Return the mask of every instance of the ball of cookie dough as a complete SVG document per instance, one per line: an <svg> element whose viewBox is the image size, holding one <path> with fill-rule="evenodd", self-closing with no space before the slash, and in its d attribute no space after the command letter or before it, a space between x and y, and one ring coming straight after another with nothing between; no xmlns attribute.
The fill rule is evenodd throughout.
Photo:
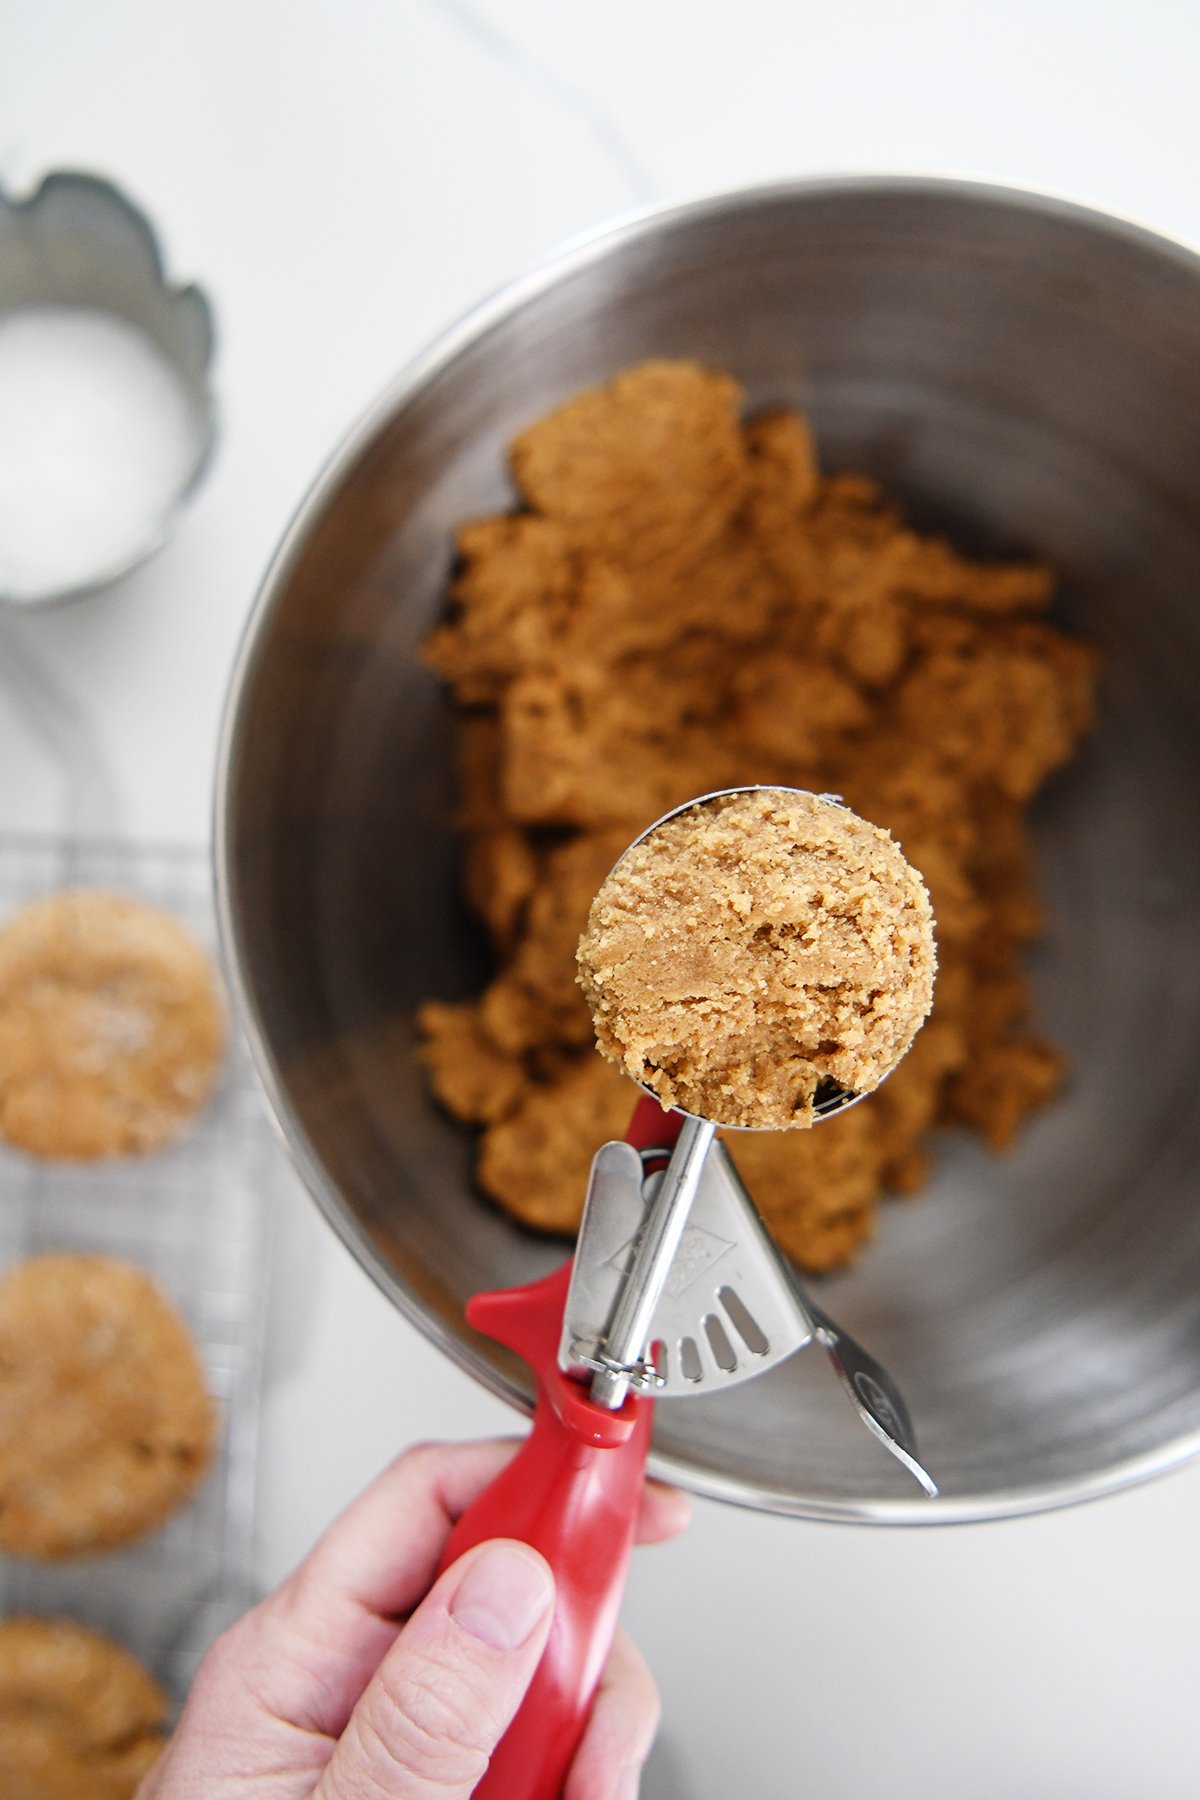
<svg viewBox="0 0 1200 1800"><path fill-rule="evenodd" d="M102 1635L63 1619L15 1617L0 1621L0 1793L8 1800L129 1800L165 1745L164 1727L169 1708L166 1694L133 1657Z"/></svg>
<svg viewBox="0 0 1200 1800"><path fill-rule="evenodd" d="M0 1135L19 1148L47 1158L92 1159L156 1149L178 1134L208 1099L221 1063L225 1039L224 1013L209 960L187 930L171 916L138 900L98 890L73 890L52 895L25 908L0 929Z"/></svg>
<svg viewBox="0 0 1200 1800"><path fill-rule="evenodd" d="M671 818L623 856L595 897L578 951L579 979L592 1010L599 1049L663 1102L727 1126L788 1128L811 1125L817 1087L828 1080L859 1094L872 1090L902 1057L930 1009L936 963L931 908L923 883L887 832L864 821L833 800L793 790L761 788L718 797Z"/></svg>
<svg viewBox="0 0 1200 1800"><path fill-rule="evenodd" d="M17 1265L0 1282L0 1552L47 1560L67 1558L123 1544L152 1531L192 1493L210 1464L216 1419L196 1347L185 1324L152 1278L137 1266L104 1256L65 1253L37 1256Z"/></svg>

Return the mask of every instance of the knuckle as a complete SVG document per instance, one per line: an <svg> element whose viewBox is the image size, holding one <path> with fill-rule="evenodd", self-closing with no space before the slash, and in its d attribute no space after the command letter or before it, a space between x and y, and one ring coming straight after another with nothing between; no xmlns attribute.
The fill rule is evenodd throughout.
<svg viewBox="0 0 1200 1800"><path fill-rule="evenodd" d="M644 1692L643 1700L645 1724L645 1734L648 1741L652 1741L657 1734L662 1717L662 1699L656 1684L651 1679Z"/></svg>
<svg viewBox="0 0 1200 1800"><path fill-rule="evenodd" d="M411 1469L418 1472L430 1470L439 1463L446 1448L441 1442L433 1440L421 1440L407 1448L394 1459L391 1467Z"/></svg>
<svg viewBox="0 0 1200 1800"><path fill-rule="evenodd" d="M192 1689L224 1714L291 1718L299 1723L317 1709L327 1688L331 1657L328 1647L317 1639L309 1639L268 1611L269 1603L252 1609L215 1641L198 1670Z"/></svg>
<svg viewBox="0 0 1200 1800"><path fill-rule="evenodd" d="M331 1559L319 1545L303 1563L289 1575L272 1597L271 1604L276 1617L290 1630L303 1620L321 1621L331 1612L335 1595L335 1571L330 1568Z"/></svg>
<svg viewBox="0 0 1200 1800"><path fill-rule="evenodd" d="M193 1690L205 1691L219 1687L236 1672L244 1658L247 1640L253 1630L252 1615L246 1615L229 1627L215 1639L203 1657L192 1684Z"/></svg>
<svg viewBox="0 0 1200 1800"><path fill-rule="evenodd" d="M191 1683L187 1704L191 1716L220 1718L232 1713L241 1716L247 1705L253 1706L258 1701L249 1678L255 1667L258 1630L257 1621L253 1612L233 1624L216 1639L206 1652Z"/></svg>
<svg viewBox="0 0 1200 1800"><path fill-rule="evenodd" d="M626 1736L631 1747L645 1757L657 1733L661 1719L662 1703L658 1689L648 1669L643 1668L632 1689Z"/></svg>

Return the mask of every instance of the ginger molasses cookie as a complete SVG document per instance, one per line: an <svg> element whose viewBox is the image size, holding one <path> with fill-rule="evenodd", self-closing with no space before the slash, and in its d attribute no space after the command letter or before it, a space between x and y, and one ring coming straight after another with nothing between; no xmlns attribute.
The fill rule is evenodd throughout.
<svg viewBox="0 0 1200 1800"><path fill-rule="evenodd" d="M202 1107L212 1090L225 1047L225 1015L206 953L175 918L136 899L100 890L79 889L54 894L25 908L0 929L0 1135L18 1147L43 1157L85 1160L156 1149L174 1137Z"/></svg>
<svg viewBox="0 0 1200 1800"><path fill-rule="evenodd" d="M152 1531L191 1494L207 1468L213 1449L215 1418L201 1363L189 1331L153 1278L134 1265L104 1256L61 1253L37 1256L13 1267L0 1283L0 1551L46 1560L73 1557L123 1544Z"/></svg>
<svg viewBox="0 0 1200 1800"><path fill-rule="evenodd" d="M0 1791L7 1800L129 1800L164 1746L168 1699L160 1687L133 1657L104 1636L66 1620L15 1616L0 1622Z"/></svg>

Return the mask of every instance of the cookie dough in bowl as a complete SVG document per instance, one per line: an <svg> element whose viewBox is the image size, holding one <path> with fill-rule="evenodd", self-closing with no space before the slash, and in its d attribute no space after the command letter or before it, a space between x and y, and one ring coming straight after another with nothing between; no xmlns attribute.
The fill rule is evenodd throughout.
<svg viewBox="0 0 1200 1800"><path fill-rule="evenodd" d="M936 961L930 903L923 883L887 832L859 818L831 797L766 786L712 797L671 816L635 844L612 870L593 903L578 951L580 982L591 1005L601 1052L654 1092L663 1103L731 1127L792 1128L812 1125L816 1092L824 1082L861 1094L873 1090L902 1056L931 1008Z"/></svg>

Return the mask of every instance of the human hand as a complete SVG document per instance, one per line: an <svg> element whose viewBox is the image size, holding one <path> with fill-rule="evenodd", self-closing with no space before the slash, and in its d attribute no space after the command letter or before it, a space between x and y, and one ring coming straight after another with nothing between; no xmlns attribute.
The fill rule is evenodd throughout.
<svg viewBox="0 0 1200 1800"><path fill-rule="evenodd" d="M508 1539L473 1548L433 1581L450 1528L515 1453L513 1443L422 1446L403 1455L336 1521L293 1575L219 1639L201 1665L171 1743L140 1789L138 1800L372 1800L461 1800L478 1784L536 1669L551 1623L554 1589L550 1568L536 1550ZM659 1704L651 1674L631 1640L619 1631L564 1790L564 1800L633 1800L657 1724ZM664 1542L687 1525L688 1501L674 1490L647 1485L637 1535L639 1543Z"/></svg>

